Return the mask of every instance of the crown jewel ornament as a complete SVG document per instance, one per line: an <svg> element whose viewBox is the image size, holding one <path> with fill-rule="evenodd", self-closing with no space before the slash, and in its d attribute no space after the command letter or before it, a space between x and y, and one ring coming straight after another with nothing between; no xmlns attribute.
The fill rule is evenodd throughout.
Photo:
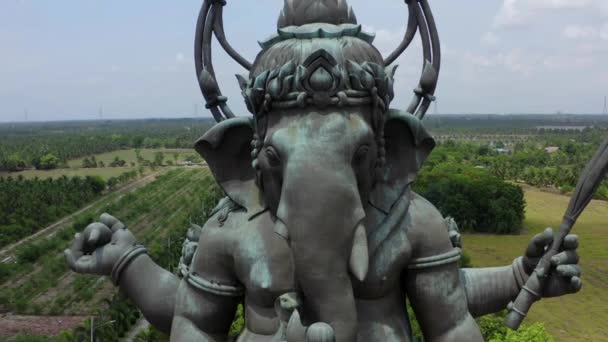
<svg viewBox="0 0 608 342"><path fill-rule="evenodd" d="M254 77L236 75L249 111L257 117L275 109L286 109L310 106L321 108L329 106L355 106L373 103L385 112L394 96L393 78L396 67L391 65L407 48L419 31L423 45L423 62L421 78L414 90L414 96L406 111L422 119L434 98L440 68L441 54L436 26L427 0L406 0L409 12L407 30L401 43L384 61L384 66L368 62L360 63L349 61L340 65L326 49L315 50L300 66L290 62L275 70L267 70ZM263 51L280 42L291 39L305 39L353 37L372 45L374 35L364 32L358 24L354 13L344 0L286 0L278 22L277 34L261 42ZM202 6L197 25L195 44L195 59L197 76L201 90L214 117L218 122L234 116L216 81L211 52L212 39L214 35L226 52L248 71L252 72L253 64L240 55L230 44L225 35L223 24L223 9L228 3L224 0L206 0Z"/></svg>

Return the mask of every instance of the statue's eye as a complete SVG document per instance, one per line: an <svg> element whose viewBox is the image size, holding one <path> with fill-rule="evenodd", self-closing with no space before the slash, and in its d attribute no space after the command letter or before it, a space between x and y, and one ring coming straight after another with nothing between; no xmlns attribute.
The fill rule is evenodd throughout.
<svg viewBox="0 0 608 342"><path fill-rule="evenodd" d="M265 149L265 154L269 164L271 167L275 167L280 165L280 158L276 150L271 146L270 146Z"/></svg>
<svg viewBox="0 0 608 342"><path fill-rule="evenodd" d="M360 146L354 156L353 160L355 163L359 163L365 160L368 154L370 149L369 145L364 145Z"/></svg>

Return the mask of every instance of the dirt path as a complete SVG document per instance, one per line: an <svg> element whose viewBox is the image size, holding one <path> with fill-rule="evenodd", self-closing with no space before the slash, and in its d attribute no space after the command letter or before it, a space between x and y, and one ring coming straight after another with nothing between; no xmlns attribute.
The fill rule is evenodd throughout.
<svg viewBox="0 0 608 342"><path fill-rule="evenodd" d="M63 331L72 329L82 324L87 317L79 316L23 316L7 314L8 315L0 315L0 336L8 337L20 334L28 334L38 336L55 336Z"/></svg>
<svg viewBox="0 0 608 342"><path fill-rule="evenodd" d="M19 241L0 250L0 261L4 263L10 262L13 257L12 252L18 247L24 244L40 237L53 234L55 232L71 222L73 218L79 215L106 200L108 196L115 194L125 194L142 187L154 181L159 173L158 171L145 177L130 183L121 188L109 193L96 201L73 213L65 217L59 221Z"/></svg>

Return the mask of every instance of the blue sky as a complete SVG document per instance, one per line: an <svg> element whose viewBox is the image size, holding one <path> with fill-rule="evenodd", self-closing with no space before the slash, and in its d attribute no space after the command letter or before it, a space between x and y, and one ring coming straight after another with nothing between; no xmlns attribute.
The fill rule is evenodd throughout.
<svg viewBox="0 0 608 342"><path fill-rule="evenodd" d="M197 103L199 116L206 116L193 70L193 43L194 27L201 0L1 0L0 5L0 121L24 120L26 110L29 120L96 119L102 106L104 118L181 117L194 116ZM608 0L430 0L439 27L444 53L444 62L438 90L439 113L553 113L557 111L581 113L597 113L602 110L603 98L608 92ZM251 60L259 50L257 43L274 32L283 0L229 0L225 13L227 35L235 47ZM377 34L376 46L386 54L399 43L404 30L407 13L402 0L349 0L361 24ZM421 63L420 43L416 42L399 61L394 107L405 107L419 76ZM245 72L216 48L215 53L218 76L235 112L247 115L233 74Z"/></svg>

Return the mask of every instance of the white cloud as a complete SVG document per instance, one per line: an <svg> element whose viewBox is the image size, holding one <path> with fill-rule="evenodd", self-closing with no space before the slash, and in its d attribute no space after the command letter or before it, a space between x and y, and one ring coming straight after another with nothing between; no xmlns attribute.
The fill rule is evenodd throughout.
<svg viewBox="0 0 608 342"><path fill-rule="evenodd" d="M526 25L541 14L541 12L580 9L588 9L594 11L599 10L601 13L608 14L608 1L604 0L504 0L501 8L494 19L494 28L505 28Z"/></svg>
<svg viewBox="0 0 608 342"><path fill-rule="evenodd" d="M474 66L487 68L490 67L498 67L506 70L510 72L517 73L525 76L529 75L533 68L538 57L530 54L519 48L515 48L505 52L501 52L493 54L482 54L468 51L464 55L465 63L469 63Z"/></svg>
<svg viewBox="0 0 608 342"><path fill-rule="evenodd" d="M570 26L565 27L562 32L562 36L566 38L573 39L583 39L594 38L599 34L596 28L589 26L568 25Z"/></svg>
<svg viewBox="0 0 608 342"><path fill-rule="evenodd" d="M497 34L492 31L487 31L481 38L481 42L486 45L493 46L498 44L500 39Z"/></svg>
<svg viewBox="0 0 608 342"><path fill-rule="evenodd" d="M363 30L366 32L373 33L375 34L374 45L384 56L386 56L396 49L403 39L405 32L405 28L394 29L390 29L378 28L371 26L365 26L364 24Z"/></svg>
<svg viewBox="0 0 608 342"><path fill-rule="evenodd" d="M593 66L595 62L595 58L591 56L577 55L571 55L559 56L551 55L553 56L548 56L543 59L542 64L546 69L553 71L557 71L575 69L580 69L587 68Z"/></svg>
<svg viewBox="0 0 608 342"><path fill-rule="evenodd" d="M604 40L608 40L608 22L603 25L598 27L587 25L569 25L564 28L562 32L562 36L569 39L582 40L594 40L599 39Z"/></svg>

